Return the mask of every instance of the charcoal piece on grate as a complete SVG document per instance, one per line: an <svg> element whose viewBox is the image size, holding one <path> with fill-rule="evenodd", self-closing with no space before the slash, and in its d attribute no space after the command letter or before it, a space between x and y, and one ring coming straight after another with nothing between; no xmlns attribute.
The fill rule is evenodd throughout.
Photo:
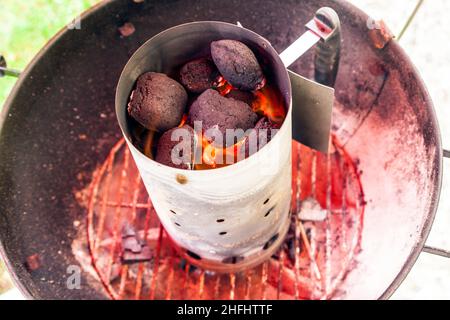
<svg viewBox="0 0 450 320"><path fill-rule="evenodd" d="M138 232L135 229L128 221L124 221L122 229L122 257L124 261L145 260L150 259L148 258L149 248L147 242L141 237L142 231Z"/></svg>
<svg viewBox="0 0 450 320"><path fill-rule="evenodd" d="M144 245L139 253L135 253L129 250L124 250L122 254L122 263L125 264L131 264L150 261L153 257L152 251L150 247L146 245Z"/></svg>
<svg viewBox="0 0 450 320"><path fill-rule="evenodd" d="M140 242L136 236L129 236L127 237L122 239L122 246L123 250L132 251L130 252L136 253L140 253L142 250L142 246Z"/></svg>

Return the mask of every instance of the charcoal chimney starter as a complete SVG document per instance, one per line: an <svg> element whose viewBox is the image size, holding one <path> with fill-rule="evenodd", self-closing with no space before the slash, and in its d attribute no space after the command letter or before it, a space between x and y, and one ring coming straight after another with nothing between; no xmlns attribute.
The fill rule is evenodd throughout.
<svg viewBox="0 0 450 320"><path fill-rule="evenodd" d="M176 243L184 257L192 263L206 269L222 272L233 272L254 266L269 258L282 243L290 225L289 211L291 200L291 142L292 138L291 111L291 88L288 73L278 55L267 40L250 30L229 23L208 21L189 23L171 28L155 36L138 49L126 65L119 80L116 95L116 111L119 123L129 148L161 222L171 239ZM142 74L149 71L169 74L180 65L197 57L201 48L209 48L210 43L222 39L229 39L241 41L250 47L269 72L274 84L280 89L287 115L279 131L268 144L254 155L232 165L212 170L183 170L162 165L149 158L133 145L130 124L126 112L128 100L136 80Z"/></svg>

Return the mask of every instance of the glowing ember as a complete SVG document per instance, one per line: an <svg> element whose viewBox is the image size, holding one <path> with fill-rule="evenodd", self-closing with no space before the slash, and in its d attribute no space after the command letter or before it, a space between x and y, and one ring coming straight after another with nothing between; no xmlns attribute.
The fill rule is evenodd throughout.
<svg viewBox="0 0 450 320"><path fill-rule="evenodd" d="M179 128L183 127L186 123L188 116L187 118L187 114L184 114L180 123L178 126Z"/></svg>
<svg viewBox="0 0 450 320"><path fill-rule="evenodd" d="M223 77L224 76L219 76L217 80L215 85L215 89L223 96L226 96L233 88L233 86L226 81Z"/></svg>
<svg viewBox="0 0 450 320"><path fill-rule="evenodd" d="M260 90L259 90L254 93L256 98L252 105L253 111L259 114L266 116L270 120L275 123L281 124L286 116L286 112L281 95L276 89L270 86L266 86Z"/></svg>

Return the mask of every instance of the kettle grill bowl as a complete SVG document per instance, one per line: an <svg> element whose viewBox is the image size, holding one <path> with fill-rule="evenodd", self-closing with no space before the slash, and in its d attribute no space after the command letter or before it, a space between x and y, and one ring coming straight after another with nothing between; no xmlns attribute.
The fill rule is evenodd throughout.
<svg viewBox="0 0 450 320"><path fill-rule="evenodd" d="M376 49L368 36L366 15L344 1L313 0L272 2L247 1L244 6L238 0L222 1L180 1L135 3L131 1L117 0L100 4L82 16L80 30L63 30L51 40L35 58L21 76L2 110L0 140L0 249L17 284L28 297L46 299L101 299L107 297L98 282L86 272L82 272L81 290L71 290L66 286L68 265L78 265L71 248L71 242L77 236L74 220L83 220L85 211L78 203L75 194L89 184L93 172L106 157L121 135L114 113L114 90L121 71L133 52L149 38L167 28L187 22L202 20L237 21L269 40L279 53L304 32L304 25L320 6L331 6L341 17L343 37L340 68L336 84L336 104L333 117L333 131L358 163L367 204L360 252L353 270L342 285L342 298L372 299L389 297L410 270L422 248L431 227L438 203L442 171L442 154L439 130L430 97L420 77L407 56L393 40L383 49ZM308 78L313 76L313 53L309 52L291 68ZM31 272L24 267L24 260L34 254L41 256L41 268ZM137 31L129 37L121 37L116 28L126 22L132 22Z"/></svg>

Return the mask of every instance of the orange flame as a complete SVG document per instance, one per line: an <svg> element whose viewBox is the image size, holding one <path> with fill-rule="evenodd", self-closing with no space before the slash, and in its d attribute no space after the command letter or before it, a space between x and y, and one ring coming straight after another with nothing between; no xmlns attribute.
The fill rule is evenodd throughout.
<svg viewBox="0 0 450 320"><path fill-rule="evenodd" d="M253 111L259 114L266 116L270 120L275 123L281 124L286 116L286 111L283 102L283 100L279 92L274 88L270 86L266 86L259 91L254 92L255 98L254 102L252 103L252 107Z"/></svg>
<svg viewBox="0 0 450 320"><path fill-rule="evenodd" d="M202 163L198 164L195 164L194 169L197 170L202 170L218 168L226 166L235 163L239 160L238 157L241 147L245 145L245 139L242 139L235 144L231 146L223 148L224 147L216 147L202 135L198 135L198 141L201 141L201 159ZM232 163L228 163L226 162L231 158L233 159Z"/></svg>
<svg viewBox="0 0 450 320"><path fill-rule="evenodd" d="M184 114L181 120L179 126L178 124L178 128L180 128L184 126L186 124L188 116L186 115L188 114Z"/></svg>

